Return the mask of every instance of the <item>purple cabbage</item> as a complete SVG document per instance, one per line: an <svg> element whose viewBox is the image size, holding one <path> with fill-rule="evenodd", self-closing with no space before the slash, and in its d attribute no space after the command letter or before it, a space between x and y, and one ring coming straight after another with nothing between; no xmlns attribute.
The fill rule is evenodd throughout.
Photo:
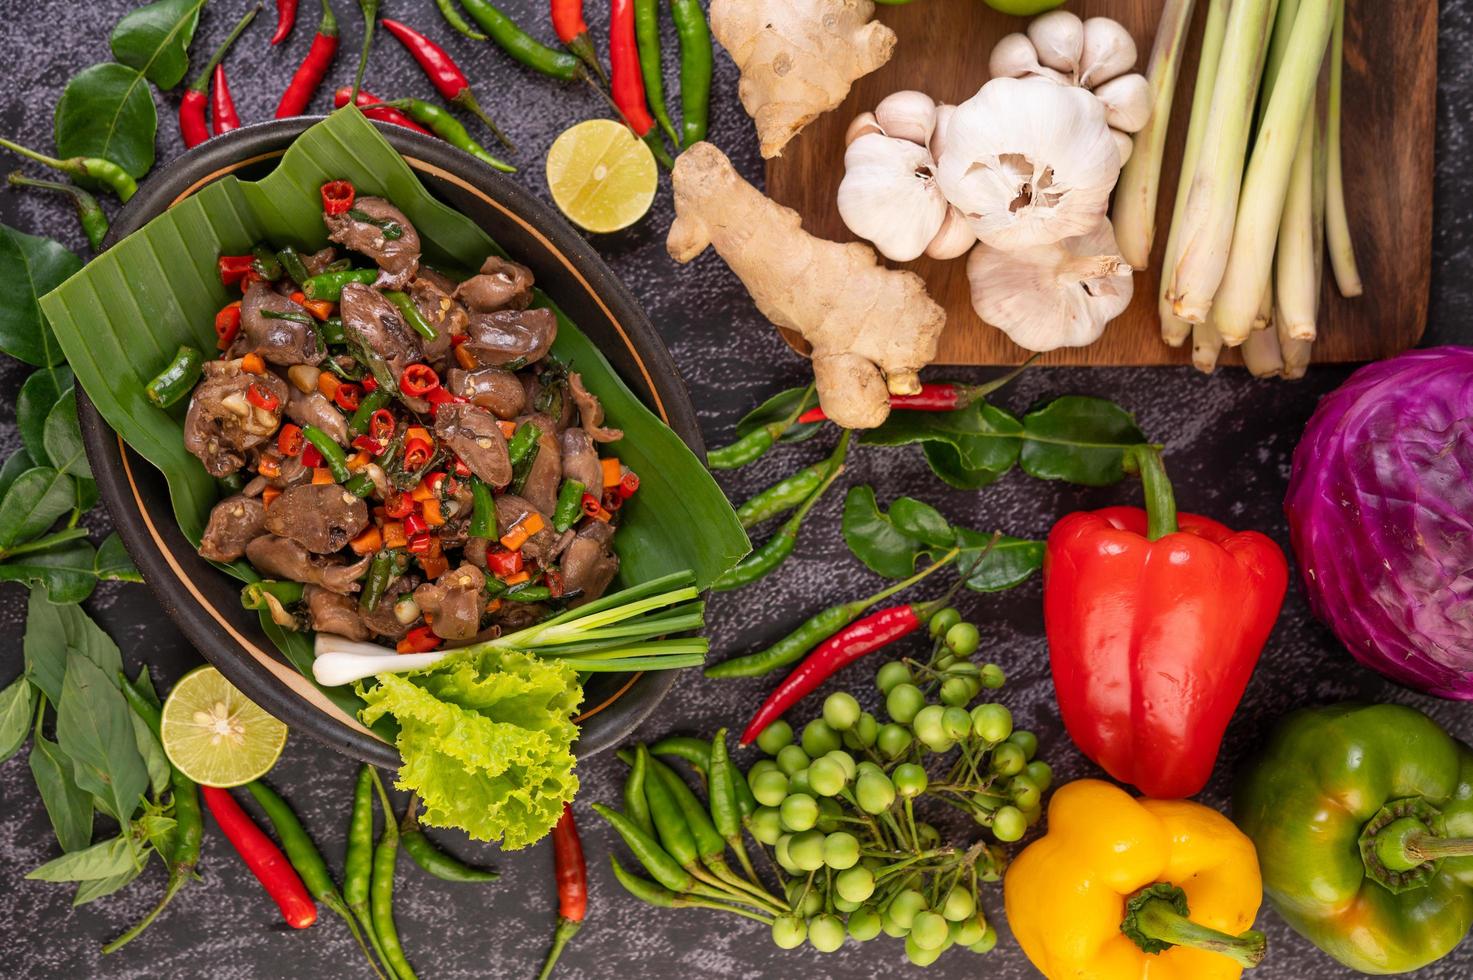
<svg viewBox="0 0 1473 980"><path fill-rule="evenodd" d="M1294 549L1312 608L1360 662L1401 683L1444 698L1473 701L1473 348L1452 346L1411 352L1361 369L1321 402L1296 449L1285 507Z"/></svg>

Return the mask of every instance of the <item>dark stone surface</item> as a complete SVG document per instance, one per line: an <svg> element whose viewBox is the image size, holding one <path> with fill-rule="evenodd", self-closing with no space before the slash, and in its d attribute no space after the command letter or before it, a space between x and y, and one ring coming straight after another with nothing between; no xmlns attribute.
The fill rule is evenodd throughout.
<svg viewBox="0 0 1473 980"><path fill-rule="evenodd" d="M6 924L4 975L12 977L235 978L367 975L343 926L325 920L308 933L292 934L217 833L207 834L200 883L189 887L147 937L116 956L100 959L97 946L143 914L163 887L159 868L121 894L73 912L66 889L21 878L53 853L54 844L21 754L0 767L0 917ZM1018 410L1039 398L1072 392L1108 395L1136 411L1146 432L1167 443L1182 505L1286 540L1280 506L1293 445L1316 400L1346 377L1347 370L1318 368L1301 384L1258 383L1235 371L1210 379L1182 370L1037 370L1003 393L1001 403ZM684 268L673 266L662 247L670 216L668 184L645 223L596 244L645 303L687 377L709 439L720 445L742 412L768 393L803 381L805 369L758 316L735 278L712 253ZM580 806L592 877L590 922L565 956L559 975L568 978L639 977L892 976L906 965L898 943L883 940L824 957L809 949L780 953L759 926L704 913L652 911L625 896L606 870L611 834ZM504 882L486 888L446 885L407 867L401 873L397 919L410 956L422 977L532 977L551 934L555 909L548 849L503 854L442 836L460 854L500 866ZM1469 707L1409 695L1353 664L1328 632L1311 619L1296 588L1227 737L1217 775L1202 800L1222 807L1232 771L1281 714L1294 706L1357 697L1415 703L1466 738L1473 738ZM40 148L51 146L51 109L71 73L108 56L106 34L130 2L6 1L0 132ZM1467 0L1442 4L1442 81L1431 339L1469 342L1473 295L1464 272L1473 243L1473 172L1466 160L1473 80L1463 69L1473 51ZM770 640L816 608L873 591L880 584L849 556L836 532L841 493L820 505L788 566L769 583L712 601L710 617L715 655L724 657ZM1041 537L1061 512L1129 500L1134 490L1086 491L1013 476L978 494L942 488L913 451L866 449L855 454L846 481L874 483L883 501L907 492L932 500L957 522ZM1004 699L1041 739L1041 755L1055 765L1060 781L1094 773L1063 736L1053 705L1036 581L1006 596L966 596L963 608L983 629L984 648L1011 676ZM455 37L448 45L477 81L482 98L521 145L527 184L545 195L539 161L557 132L604 109L593 94L533 77L491 49ZM340 861L353 766L300 736L272 775L334 866ZM166 685L199 661L141 586L108 586L87 607L116 637L131 668L149 662ZM268 50L269 24L257 24L228 64L243 118L268 118L286 78L309 43L315 5L307 3L291 43ZM762 681L717 684L690 672L641 737L739 724L767 687ZM1263 979L1351 977L1265 910L1258 924L1270 933L1271 957L1254 975ZM761 173L749 124L736 102L734 67L720 54L712 135L750 177ZM0 220L83 247L70 214L58 199L0 193ZM1008 937L984 960L953 951L932 968L935 975L1016 978L1035 974ZM431 92L401 47L385 36L376 50L367 85L385 96ZM817 442L778 453L723 483L737 499L824 454ZM0 630L12 638L0 655L0 681L19 670L24 590L0 588ZM329 88L347 81L361 32L352 3L338 0L345 49L314 106L326 108ZM0 452L15 449L14 396L26 370L8 359L0 367ZM616 799L622 766L603 758L582 767L582 802ZM212 3L201 24L197 49L213 47L244 4ZM449 37L428 0L386 4L388 14ZM160 156L177 154L177 92L160 96ZM1419 976L1439 980L1473 975L1473 942ZM505 0L506 9L548 38L543 2ZM589 22L606 24L606 0L591 0ZM843 675L846 687L868 686L867 667ZM1001 922L1000 891L985 894L986 910ZM103 532L107 515L97 511L88 524Z"/></svg>

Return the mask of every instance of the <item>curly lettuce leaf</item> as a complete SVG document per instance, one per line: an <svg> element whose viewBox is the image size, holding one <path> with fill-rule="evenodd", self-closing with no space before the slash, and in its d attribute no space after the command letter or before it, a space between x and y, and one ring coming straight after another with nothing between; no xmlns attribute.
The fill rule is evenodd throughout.
<svg viewBox="0 0 1473 980"><path fill-rule="evenodd" d="M525 847L549 833L578 788L571 745L578 731L571 719L583 698L576 672L566 664L509 651L490 651L474 656L454 655L427 669L402 675L380 674L374 687L358 692L367 703L361 717L367 725L391 714L400 726L397 745L403 760L396 787L418 793L424 805L421 821L432 826L460 828L476 840L500 841L507 850Z"/></svg>

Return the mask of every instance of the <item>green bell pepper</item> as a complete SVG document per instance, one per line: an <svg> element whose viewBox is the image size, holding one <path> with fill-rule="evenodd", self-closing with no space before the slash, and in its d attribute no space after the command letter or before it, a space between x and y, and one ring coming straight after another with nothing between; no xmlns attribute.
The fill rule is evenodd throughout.
<svg viewBox="0 0 1473 980"><path fill-rule="evenodd" d="M1414 971L1448 954L1473 927L1473 750L1451 737L1426 715L1407 706L1346 704L1297 712L1285 720L1259 759L1244 771L1234 796L1234 819L1256 845L1268 898L1293 928L1344 965L1370 975Z"/></svg>

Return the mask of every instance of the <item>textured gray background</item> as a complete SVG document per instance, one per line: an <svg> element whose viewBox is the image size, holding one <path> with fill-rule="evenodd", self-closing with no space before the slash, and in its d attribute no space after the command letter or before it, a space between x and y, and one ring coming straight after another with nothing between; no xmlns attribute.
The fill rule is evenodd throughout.
<svg viewBox="0 0 1473 980"><path fill-rule="evenodd" d="M189 887L147 937L105 961L96 949L150 907L163 883L159 868L121 894L72 912L66 889L22 879L55 848L22 755L0 767L0 921L5 922L3 975L12 977L251 978L367 975L345 929L328 917L307 933L292 933L216 832L207 834L199 884ZM1182 507L1286 538L1280 508L1292 448L1317 399L1345 378L1344 369L1317 369L1301 384L1260 383L1237 371L1206 379L1189 370L1035 370L1000 396L1006 407L1024 409L1035 399L1073 392L1110 396L1137 412L1145 431L1167 444ZM804 381L804 368L756 313L737 281L712 253L681 269L665 256L662 240L670 218L668 182L647 221L595 244L643 302L675 353L712 444L725 442L741 413L769 393ZM585 806L578 807L592 875L589 924L564 957L561 977L890 976L906 965L900 944L885 939L824 957L810 949L780 953L758 925L703 912L664 912L643 907L623 894L606 869L611 836ZM399 886L398 919L408 953L423 977L534 976L556 915L548 848L504 855L446 836L457 853L500 866L504 882L485 888L445 885L405 866ZM1473 738L1469 708L1398 691L1351 662L1327 631L1312 621L1296 589L1231 728L1206 803L1224 807L1230 774L1277 718L1291 707L1354 697L1418 704L1466 738ZM51 146L51 111L69 75L108 56L106 37L128 0L3 0L0 132L36 147ZM1432 338L1469 342L1469 201L1473 196L1467 127L1473 79L1463 68L1473 53L1468 0L1443 5ZM880 584L848 555L836 531L842 493L833 493L816 511L792 561L765 585L713 599L710 615L715 655L726 657L770 641L816 608L874 591ZM867 449L853 454L849 480L876 484L882 501L909 492L935 502L959 523L1041 537L1061 512L1131 500L1136 490L1087 491L1012 476L978 495L949 491L931 476L916 451ZM441 37L477 82L483 100L520 144L526 186L546 195L538 163L557 132L604 109L588 91L534 77L489 48L450 35L428 0L388 0L384 11ZM1093 774L1059 729L1048 672L1036 582L1001 597L967 596L962 607L983 628L984 650L1010 673L1005 699L1040 739L1061 780ZM293 737L272 777L336 867L354 766L304 737ZM101 588L87 607L117 638L131 667L148 661L167 684L199 661L141 585ZM268 8L228 62L233 91L246 122L268 118L315 25L315 4L306 0L297 32L281 49L267 47L274 12ZM689 672L641 737L741 725L768 681L716 683ZM719 53L712 136L753 180L761 173L748 121L735 101L735 68ZM1258 924L1271 934L1271 956L1254 975L1264 979L1349 977L1265 910ZM57 199L0 192L0 221L84 247L71 215ZM379 95L433 94L397 41L382 37L366 82ZM951 951L931 970L942 976L1035 975L1006 934L998 950L984 959ZM828 452L821 440L777 453L724 483L736 500ZM24 590L0 587L0 683L20 669ZM331 88L348 80L361 29L352 0L335 0L343 26L343 51L314 108L328 108ZM581 768L583 802L616 799L622 766L603 758ZM7 359L0 367L0 451L17 447L12 400L25 371ZM244 0L214 0L202 21L195 48L210 50L244 7ZM159 159L178 154L177 92L160 96ZM1421 975L1434 980L1473 976L1473 941ZM550 39L542 0L504 0L506 10ZM608 3L589 0L589 19L602 39ZM843 675L845 686L869 685L867 666ZM1001 894L993 889L983 903L1001 924ZM932 376L984 377L987 372L932 371ZM100 510L88 520L101 533L108 519Z"/></svg>

